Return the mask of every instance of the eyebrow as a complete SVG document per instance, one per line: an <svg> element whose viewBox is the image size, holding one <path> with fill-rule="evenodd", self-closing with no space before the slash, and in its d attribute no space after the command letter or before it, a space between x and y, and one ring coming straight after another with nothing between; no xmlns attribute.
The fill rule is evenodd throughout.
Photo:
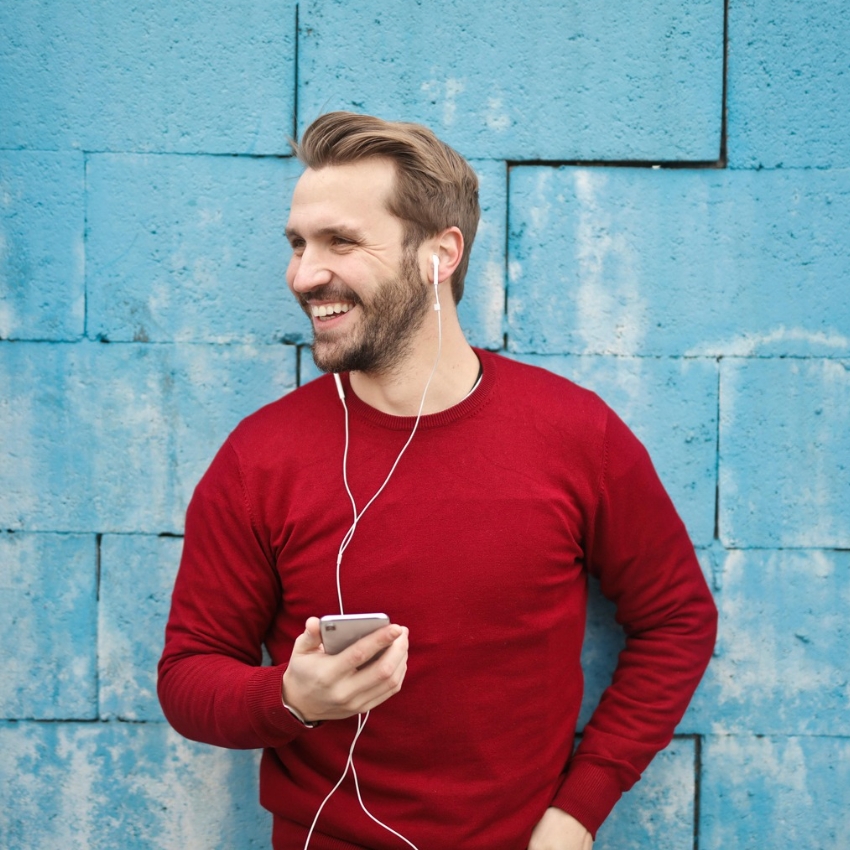
<svg viewBox="0 0 850 850"><path fill-rule="evenodd" d="M324 237L334 235L341 235L356 241L362 240L363 236L362 231L356 228L342 224L323 227L315 231L315 236ZM297 229L288 225L284 231L288 240L301 235Z"/></svg>

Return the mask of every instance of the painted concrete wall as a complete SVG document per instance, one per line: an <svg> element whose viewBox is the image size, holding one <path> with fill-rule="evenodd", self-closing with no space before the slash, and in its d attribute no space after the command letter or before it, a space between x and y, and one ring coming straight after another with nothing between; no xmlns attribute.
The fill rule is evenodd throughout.
<svg viewBox="0 0 850 850"><path fill-rule="evenodd" d="M0 846L11 848L223 848L268 846L269 821L256 802L256 756L186 743L169 730L155 701L155 672L187 499L217 446L242 416L316 374L303 343L309 331L284 288L286 201L298 173L286 140L324 110L347 108L426 122L471 159L481 176L484 216L463 308L463 322L474 343L546 366L598 390L644 439L695 541L722 615L715 660L675 739L601 830L597 848L721 849L850 848L850 137L850 9L844 1L722 0L479 2L295 0L153 0L6 0L0 7L0 720ZM607 602L595 596L588 631L586 716L610 674L620 642Z"/></svg>

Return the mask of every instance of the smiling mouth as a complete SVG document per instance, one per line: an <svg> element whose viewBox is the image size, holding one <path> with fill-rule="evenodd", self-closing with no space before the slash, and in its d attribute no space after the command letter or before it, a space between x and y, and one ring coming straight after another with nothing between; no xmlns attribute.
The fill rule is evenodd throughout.
<svg viewBox="0 0 850 850"><path fill-rule="evenodd" d="M354 304L346 302L338 302L334 303L318 305L310 304L310 312L313 318L321 320L331 318L338 315L346 313L354 307Z"/></svg>

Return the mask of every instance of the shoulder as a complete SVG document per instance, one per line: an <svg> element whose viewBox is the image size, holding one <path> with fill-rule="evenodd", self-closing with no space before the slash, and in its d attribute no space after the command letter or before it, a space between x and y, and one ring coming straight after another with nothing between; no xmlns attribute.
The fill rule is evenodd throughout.
<svg viewBox="0 0 850 850"><path fill-rule="evenodd" d="M338 400L332 376L325 375L302 386L290 393L262 407L242 420L231 434L228 441L239 455L249 455L258 450L267 451L272 450L277 446L291 446L306 438L319 438L323 427L331 418L336 423L337 417L328 417L328 411Z"/></svg>
<svg viewBox="0 0 850 850"><path fill-rule="evenodd" d="M486 370L488 363L496 374L496 381L500 393L512 403L528 405L545 415L566 416L570 421L582 423L586 426L594 424L604 429L610 410L607 404L595 393L537 363L524 362L490 352L479 352Z"/></svg>

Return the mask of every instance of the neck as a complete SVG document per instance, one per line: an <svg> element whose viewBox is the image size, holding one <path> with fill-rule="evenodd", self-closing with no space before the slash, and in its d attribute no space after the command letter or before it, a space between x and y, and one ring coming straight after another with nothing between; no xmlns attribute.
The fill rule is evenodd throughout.
<svg viewBox="0 0 850 850"><path fill-rule="evenodd" d="M350 374L351 388L363 402L384 413L400 416L414 416L418 413L424 389L433 368L438 348L438 336L435 324L426 322L410 349L397 365L390 372L382 373L354 372ZM444 306L442 341L440 359L429 386L422 413L426 415L440 412L460 402L470 391L478 375L479 365L478 358L464 337L453 306L448 309Z"/></svg>

